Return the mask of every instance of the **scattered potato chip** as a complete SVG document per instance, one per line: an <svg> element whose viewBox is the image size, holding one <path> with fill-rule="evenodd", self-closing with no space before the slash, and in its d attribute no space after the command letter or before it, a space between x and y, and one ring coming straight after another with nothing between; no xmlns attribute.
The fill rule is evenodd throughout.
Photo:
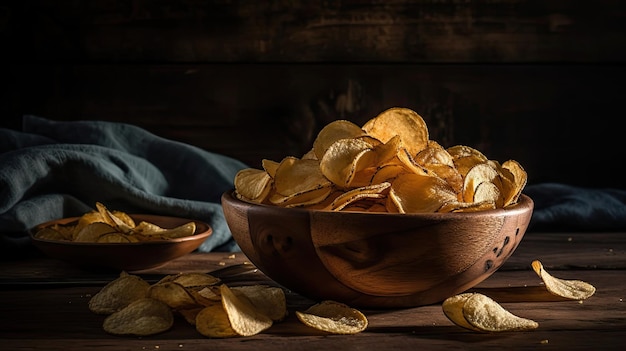
<svg viewBox="0 0 626 351"><path fill-rule="evenodd" d="M195 322L194 322L196 329L201 335L212 338L226 338L240 336L232 327L228 314L220 302L216 302L201 309L195 317Z"/></svg>
<svg viewBox="0 0 626 351"><path fill-rule="evenodd" d="M368 321L365 315L358 310L341 303L329 300L325 300L308 308L306 311L296 311L297 318L303 323L308 326L319 330L334 334L355 334L364 331L368 325Z"/></svg>
<svg viewBox="0 0 626 351"><path fill-rule="evenodd" d="M159 282L150 286L146 294L146 296L165 303L174 310L191 308L196 306L199 304L189 290L188 290L182 285L176 282L170 281L166 281L164 282Z"/></svg>
<svg viewBox="0 0 626 351"><path fill-rule="evenodd" d="M579 280L569 280L557 278L548 273L544 268L542 264L539 260L534 260L531 264L533 269L542 280L543 280L544 284L549 292L555 295L569 299L576 300L583 300L588 298L595 294L596 288L592 285L586 282Z"/></svg>
<svg viewBox="0 0 626 351"><path fill-rule="evenodd" d="M483 331L468 322L463 313L463 306L469 297L471 297L474 293L468 293L459 294L449 297L442 302L442 309L446 317L455 324L463 328L476 331Z"/></svg>
<svg viewBox="0 0 626 351"><path fill-rule="evenodd" d="M466 320L474 327L486 332L522 331L535 329L538 327L538 323L532 320L518 316L505 309L495 301L487 296L479 293L474 293L466 299L462 306L462 313Z"/></svg>
<svg viewBox="0 0 626 351"><path fill-rule="evenodd" d="M519 163L510 159L501 165L470 146L460 145L445 148L434 140L430 140L426 123L420 115L408 108L392 107L372 118L361 127L347 120L335 120L322 128L314 141L312 149L301 157L287 156L280 163L263 159L263 169L245 168L235 176L236 196L242 200L284 207L296 207L332 211L355 211L405 213L428 212L472 212L508 207L516 204L527 182L527 174ZM377 186L384 183L392 183L391 190L380 194L355 197L351 196L356 189ZM432 177L418 188L399 184L414 176ZM369 206L358 202L373 200L365 197L375 197L381 200L376 206Z"/></svg>
<svg viewBox="0 0 626 351"><path fill-rule="evenodd" d="M252 304L262 313L274 321L282 321L287 315L287 308L286 297L282 288L264 285L248 285L246 286L240 286L232 287L231 290L235 295L241 294L245 295Z"/></svg>
<svg viewBox="0 0 626 351"><path fill-rule="evenodd" d="M252 304L250 300L244 296L235 294L226 284L220 285L220 291L222 298L222 304L230 322L232 329L242 336L250 336L255 335L267 329L273 325L273 320Z"/></svg>
<svg viewBox="0 0 626 351"><path fill-rule="evenodd" d="M136 300L145 297L150 286L150 284L137 275L132 275L125 272L121 272L119 277L105 285L101 290L90 298L88 306L91 311L97 314L110 314L120 310Z"/></svg>
<svg viewBox="0 0 626 351"><path fill-rule="evenodd" d="M131 335L144 336L157 334L166 331L172 327L174 321L174 317L172 311L167 305L160 301L149 298L141 298L133 302L121 310L113 313L105 318L103 324L103 328L106 332L117 335Z"/></svg>

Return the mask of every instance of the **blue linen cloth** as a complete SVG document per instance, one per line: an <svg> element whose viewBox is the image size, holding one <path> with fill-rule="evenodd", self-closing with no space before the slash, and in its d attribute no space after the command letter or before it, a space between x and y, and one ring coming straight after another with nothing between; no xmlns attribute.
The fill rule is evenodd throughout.
<svg viewBox="0 0 626 351"><path fill-rule="evenodd" d="M535 206L528 231L559 232L609 232L626 231L626 191L622 189L610 188L591 188L559 183L540 183L527 185L523 192L534 200Z"/></svg>
<svg viewBox="0 0 626 351"><path fill-rule="evenodd" d="M238 160L157 136L141 128L129 124L100 121L76 121L68 122L54 121L36 116L28 115L23 117L23 130L0 129L0 251L13 252L30 247L28 229L49 220L80 215L95 208L95 202L101 202L110 209L133 213L145 213L189 218L205 221L213 227L213 234L198 248L199 252L220 251L240 251L232 237L223 215L220 198L222 193L234 187L233 182L236 173L247 166Z"/></svg>

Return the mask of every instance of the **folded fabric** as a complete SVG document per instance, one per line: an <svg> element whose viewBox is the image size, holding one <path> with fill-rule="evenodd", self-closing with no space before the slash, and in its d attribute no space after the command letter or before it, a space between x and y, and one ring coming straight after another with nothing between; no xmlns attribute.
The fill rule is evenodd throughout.
<svg viewBox="0 0 626 351"><path fill-rule="evenodd" d="M616 231L626 231L626 190L607 188L588 188L556 183L542 183L529 185L524 189L524 193L533 199L535 203L535 207L528 230L533 231L564 232L586 232L595 231L599 232Z"/></svg>
<svg viewBox="0 0 626 351"><path fill-rule="evenodd" d="M248 166L238 160L189 145L159 137L141 128L129 124L100 121L59 122L31 115L23 116L23 127L21 131L0 128L0 248L7 253L30 247L27 230L40 223L58 218L77 216L95 208L95 202L101 202L109 208L130 213L147 213L190 218L206 221L213 227L213 234L199 247L198 251L238 251L223 215L220 199L222 192L232 189L235 173Z"/></svg>

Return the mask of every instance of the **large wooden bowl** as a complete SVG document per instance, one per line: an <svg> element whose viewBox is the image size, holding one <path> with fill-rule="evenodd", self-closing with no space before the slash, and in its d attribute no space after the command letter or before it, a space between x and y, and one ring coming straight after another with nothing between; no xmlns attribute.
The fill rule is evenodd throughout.
<svg viewBox="0 0 626 351"><path fill-rule="evenodd" d="M316 300L331 299L357 307L378 308L412 307L437 303L448 297L471 288L493 274L515 250L528 227L534 204L528 196L522 195L518 204L509 208L469 213L400 214L320 211L261 205L238 200L231 191L223 194L222 205L229 228L244 254L266 275L284 287L302 295Z"/></svg>

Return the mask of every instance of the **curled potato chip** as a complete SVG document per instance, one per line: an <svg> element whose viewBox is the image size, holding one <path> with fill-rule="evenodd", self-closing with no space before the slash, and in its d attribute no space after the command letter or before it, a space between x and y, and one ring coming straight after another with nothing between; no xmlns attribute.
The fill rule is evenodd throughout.
<svg viewBox="0 0 626 351"><path fill-rule="evenodd" d="M262 170L251 168L243 169L236 173L234 180L234 184L238 190L239 194L243 196L251 201L259 203L263 202L270 192L272 183L272 178L269 173L264 170Z"/></svg>
<svg viewBox="0 0 626 351"><path fill-rule="evenodd" d="M397 208L399 213L435 212L448 202L456 201L457 197L454 192L445 181L437 177L409 173L399 175L392 184L389 196Z"/></svg>
<svg viewBox="0 0 626 351"><path fill-rule="evenodd" d="M230 322L232 329L242 336L250 336L258 334L267 329L273 325L273 320L256 307L253 304L249 299L244 296L235 294L226 284L220 285L220 291L222 298L222 304Z"/></svg>
<svg viewBox="0 0 626 351"><path fill-rule="evenodd" d="M106 317L103 323L103 329L110 334L121 335L131 335L144 336L157 334L166 331L172 327L174 320L173 314L171 310L167 305L160 301L149 298L141 298L133 302L119 311L113 313Z"/></svg>
<svg viewBox="0 0 626 351"><path fill-rule="evenodd" d="M428 145L428 130L425 121L421 116L411 109L399 107L392 107L382 112L365 123L362 128L365 131L370 135L384 142L386 142L397 135L402 140L402 144L408 149L411 155L416 155Z"/></svg>
<svg viewBox="0 0 626 351"><path fill-rule="evenodd" d="M233 328L227 313L220 302L216 302L201 309L195 317L194 326L195 324L196 329L201 335L212 338L227 338L240 336Z"/></svg>
<svg viewBox="0 0 626 351"><path fill-rule="evenodd" d="M336 120L329 123L321 129L313 143L313 151L317 159L322 159L322 158L330 146L338 140L343 139L351 139L366 135L366 133L357 125L352 122L345 120Z"/></svg>
<svg viewBox="0 0 626 351"><path fill-rule="evenodd" d="M586 282L579 280L569 280L557 278L548 273L544 268L542 264L539 260L534 260L531 265L536 274L543 280L544 284L549 292L555 295L569 299L576 300L583 300L588 298L595 294L596 288L592 285Z"/></svg>
<svg viewBox="0 0 626 351"><path fill-rule="evenodd" d="M118 233L117 229L106 223L102 222L94 222L84 227L76 236L74 240L76 242L97 242L100 237L107 234Z"/></svg>
<svg viewBox="0 0 626 351"><path fill-rule="evenodd" d="M246 286L240 286L232 287L231 290L235 295L242 294L263 314L267 316L274 321L282 321L287 315L287 310L286 297L282 288L264 285L248 285Z"/></svg>
<svg viewBox="0 0 626 351"><path fill-rule="evenodd" d="M174 310L181 309L187 309L193 307L195 307L199 304L189 290L188 290L182 285L176 282L170 281L165 281L154 284L150 286L146 294L146 296L162 302L166 304Z"/></svg>
<svg viewBox="0 0 626 351"><path fill-rule="evenodd" d="M462 311L463 315L469 324L478 329L487 332L519 331L537 329L538 323L532 320L518 316L505 309L495 301L487 296L479 293L474 293L466 299L462 305Z"/></svg>
<svg viewBox="0 0 626 351"><path fill-rule="evenodd" d="M303 311L296 311L297 318L303 323L308 326L319 330L334 334L356 334L365 330L368 325L368 319L363 313L342 303L330 300L325 300L314 305Z"/></svg>
<svg viewBox="0 0 626 351"><path fill-rule="evenodd" d="M150 286L150 284L137 275L132 275L125 272L121 272L119 277L105 285L101 290L89 299L88 306L91 311L97 314L110 314L120 310L128 305L132 302L141 298L145 297Z"/></svg>
<svg viewBox="0 0 626 351"><path fill-rule="evenodd" d="M470 297L475 293L463 293L449 297L442 302L442 309L445 315L450 321L459 326L466 329L477 331L482 331L481 329L474 326L468 322L463 313L463 306L469 297Z"/></svg>

